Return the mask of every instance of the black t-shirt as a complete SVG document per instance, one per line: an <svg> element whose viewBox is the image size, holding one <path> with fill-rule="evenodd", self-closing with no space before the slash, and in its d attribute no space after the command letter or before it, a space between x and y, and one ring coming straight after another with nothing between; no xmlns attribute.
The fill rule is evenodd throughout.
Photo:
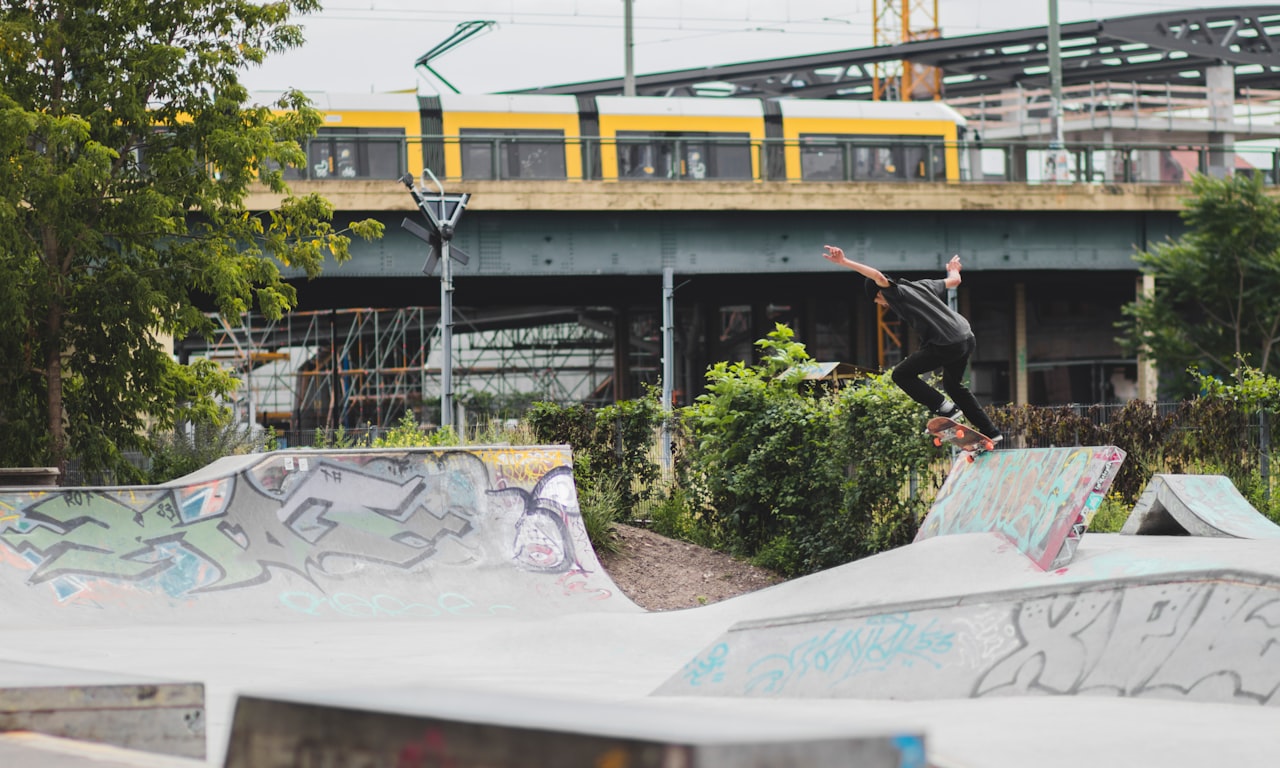
<svg viewBox="0 0 1280 768"><path fill-rule="evenodd" d="M950 309L945 300L946 285L943 279L903 280L889 279L890 285L881 291L890 306L918 335L922 344L946 345L965 341L973 336L971 326L963 316Z"/></svg>

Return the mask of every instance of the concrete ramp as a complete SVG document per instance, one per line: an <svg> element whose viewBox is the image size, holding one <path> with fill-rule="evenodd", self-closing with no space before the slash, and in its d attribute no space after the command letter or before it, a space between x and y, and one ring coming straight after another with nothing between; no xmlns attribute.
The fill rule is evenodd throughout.
<svg viewBox="0 0 1280 768"><path fill-rule="evenodd" d="M1028 695L1086 695L1280 706L1280 578L1259 573L1218 571L1016 590L863 609L739 623L715 640L654 692L660 695L888 699L954 699Z"/></svg>
<svg viewBox="0 0 1280 768"><path fill-rule="evenodd" d="M1241 495L1229 478L1220 475L1155 474L1148 483L1122 529L1123 534L1146 535L1183 535L1251 539L1280 538L1280 527L1265 517Z"/></svg>
<svg viewBox="0 0 1280 768"><path fill-rule="evenodd" d="M498 615L531 616L595 610L642 611L619 591L599 564L581 519L567 446L338 451L287 451L227 458L164 486L4 489L0 494L0 609L10 626L333 620L464 620Z"/></svg>
<svg viewBox="0 0 1280 768"><path fill-rule="evenodd" d="M1042 569L1059 568L1069 562L1126 456L1124 450L1111 446L992 451L981 455L971 462L965 456L958 458L917 534L916 541L948 534L994 532L1004 535Z"/></svg>

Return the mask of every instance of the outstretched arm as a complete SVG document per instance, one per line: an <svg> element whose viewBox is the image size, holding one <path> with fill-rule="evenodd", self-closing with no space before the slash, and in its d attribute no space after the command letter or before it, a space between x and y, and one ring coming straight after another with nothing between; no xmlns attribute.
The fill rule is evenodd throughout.
<svg viewBox="0 0 1280 768"><path fill-rule="evenodd" d="M889 280L876 268L846 258L842 249L835 246L825 245L823 254L824 258L833 263L853 270L874 282L877 286L884 288L890 285Z"/></svg>
<svg viewBox="0 0 1280 768"><path fill-rule="evenodd" d="M946 266L947 276L944 281L947 288L955 288L959 286L962 281L960 273L962 267L959 255L953 255Z"/></svg>

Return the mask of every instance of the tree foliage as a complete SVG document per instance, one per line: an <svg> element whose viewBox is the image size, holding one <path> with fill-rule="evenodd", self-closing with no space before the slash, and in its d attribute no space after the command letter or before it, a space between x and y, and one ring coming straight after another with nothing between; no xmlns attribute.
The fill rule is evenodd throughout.
<svg viewBox="0 0 1280 768"><path fill-rule="evenodd" d="M318 9L316 0L27 0L0 4L0 354L0 463L62 465L69 454L89 467L127 469L120 452L146 448L146 427L163 431L182 419L215 422L221 417L215 399L233 389L235 381L210 363L175 363L158 338L211 331L203 310L212 306L233 320L251 307L273 318L295 305L296 292L282 277L283 266L315 277L327 257L348 259L350 236L378 237L381 225L366 220L341 231L331 224L333 208L320 196L289 197L281 169L306 162L299 141L316 131L320 118L300 93L285 94L274 109L251 104L237 73L303 41L290 16ZM246 195L260 184L285 197L277 210L255 213L246 209Z"/></svg>
<svg viewBox="0 0 1280 768"><path fill-rule="evenodd" d="M1183 371L1192 366L1217 375L1228 375L1242 361L1272 375L1278 371L1273 349L1280 338L1280 204L1268 194L1259 176L1239 174L1223 180L1199 175L1192 180L1192 194L1180 216L1189 228L1185 234L1134 256L1143 272L1155 277L1155 296L1125 306L1122 344L1128 352L1148 355L1169 371ZM1192 379L1182 379L1181 395L1191 394Z"/></svg>

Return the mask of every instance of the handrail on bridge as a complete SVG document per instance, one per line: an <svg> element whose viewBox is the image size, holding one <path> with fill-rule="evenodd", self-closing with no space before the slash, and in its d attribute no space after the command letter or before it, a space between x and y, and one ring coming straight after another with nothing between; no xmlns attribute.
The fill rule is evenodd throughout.
<svg viewBox="0 0 1280 768"><path fill-rule="evenodd" d="M835 137L800 139L713 137L654 137L650 138L441 135L398 137L329 134L306 142L310 166L289 171L288 178L305 180L392 179L422 170L409 168L409 157L436 157L431 167L443 181L626 181L885 182L1046 183L1054 179L1050 142L1018 139L983 140L979 130L969 137L949 142L933 136ZM1269 185L1280 184L1280 142L1223 144L1194 143L1066 141L1070 182L1166 184L1188 182L1194 174L1259 173ZM345 143L360 142L370 157L379 146L387 156L376 168L345 167L338 173L334 158L324 158L325 149ZM695 151L700 159L719 151L723 156L721 169L697 168L692 161ZM484 156L479 170L456 167L464 149L472 162ZM636 152L647 153L648 166L634 162ZM441 156L455 158L441 172ZM632 152L632 165L627 167L621 157Z"/></svg>

